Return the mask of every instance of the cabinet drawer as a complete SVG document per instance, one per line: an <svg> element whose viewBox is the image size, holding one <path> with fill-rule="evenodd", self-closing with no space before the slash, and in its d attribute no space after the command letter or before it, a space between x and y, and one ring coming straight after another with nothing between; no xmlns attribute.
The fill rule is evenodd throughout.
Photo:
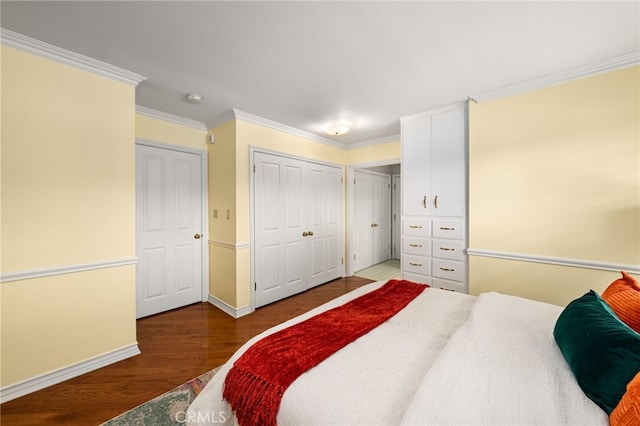
<svg viewBox="0 0 640 426"><path fill-rule="evenodd" d="M466 286L461 282L450 281L438 279L433 279L431 283L430 282L431 287L441 289L463 293L467 293Z"/></svg>
<svg viewBox="0 0 640 426"><path fill-rule="evenodd" d="M433 262L433 276L436 277L447 279L455 281L464 281L464 266L463 262L449 261L434 259Z"/></svg>
<svg viewBox="0 0 640 426"><path fill-rule="evenodd" d="M430 234L429 223L429 219L403 219L403 235L417 236L428 237Z"/></svg>
<svg viewBox="0 0 640 426"><path fill-rule="evenodd" d="M464 259L463 248L463 242L460 240L432 240L432 249L431 251L433 256L438 258L456 260L462 261Z"/></svg>
<svg viewBox="0 0 640 426"><path fill-rule="evenodd" d="M402 261L403 265L403 271L410 273L425 275L430 275L430 259L428 258L419 256L403 255Z"/></svg>
<svg viewBox="0 0 640 426"><path fill-rule="evenodd" d="M433 220L432 225L433 230L432 234L434 238L442 238L459 239L463 239L463 222L454 220L447 221Z"/></svg>
<svg viewBox="0 0 640 426"><path fill-rule="evenodd" d="M415 283L419 283L431 285L431 281L432 281L431 277L423 275L416 274L412 274L407 272L403 272L402 277L403 279L414 282Z"/></svg>
<svg viewBox="0 0 640 426"><path fill-rule="evenodd" d="M417 237L402 237L403 247L403 253L424 256L430 256L430 243L427 238Z"/></svg>

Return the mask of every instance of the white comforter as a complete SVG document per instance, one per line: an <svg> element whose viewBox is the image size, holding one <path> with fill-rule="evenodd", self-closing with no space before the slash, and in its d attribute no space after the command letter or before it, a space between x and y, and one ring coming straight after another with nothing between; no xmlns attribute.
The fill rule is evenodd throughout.
<svg viewBox="0 0 640 426"><path fill-rule="evenodd" d="M552 329L561 308L519 298L491 293L476 297L429 288L399 313L366 335L353 342L301 376L285 392L277 419L279 425L312 425L473 424L608 424L607 415L583 395L553 340ZM358 289L303 315L264 332L248 342L226 363L191 405L186 417L187 424L235 424L236 420L229 405L221 398L224 379L233 362L255 341L269 334L380 287L382 281Z"/></svg>

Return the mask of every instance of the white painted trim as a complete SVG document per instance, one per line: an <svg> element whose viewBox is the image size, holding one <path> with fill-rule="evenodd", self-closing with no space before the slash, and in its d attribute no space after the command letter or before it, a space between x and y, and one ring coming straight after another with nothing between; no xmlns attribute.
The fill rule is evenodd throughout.
<svg viewBox="0 0 640 426"><path fill-rule="evenodd" d="M124 258L84 264L70 265L56 267L35 269L17 272L6 273L0 276L0 283L51 276L74 273L100 269L133 265L137 264L138 260L137 257L130 257L128 258Z"/></svg>
<svg viewBox="0 0 640 426"><path fill-rule="evenodd" d="M141 75L71 51L49 44L4 28L0 28L0 41L2 45L14 48L45 58L119 81L135 86L148 78Z"/></svg>
<svg viewBox="0 0 640 426"><path fill-rule="evenodd" d="M17 398L76 377L134 356L141 353L136 342L135 343L72 365L52 372L40 375L3 387L0 391L0 403L4 403Z"/></svg>
<svg viewBox="0 0 640 426"><path fill-rule="evenodd" d="M249 305L238 308L235 308L218 298L210 294L209 295L209 303L221 310L232 317L236 319L249 314L254 311Z"/></svg>
<svg viewBox="0 0 640 426"><path fill-rule="evenodd" d="M433 109L421 112L406 116L400 117L400 121L409 120L425 116L430 116L436 114L458 109L464 108L466 113L466 109L468 105L468 100L463 101Z"/></svg>
<svg viewBox="0 0 640 426"><path fill-rule="evenodd" d="M393 142L398 142L402 139L400 134L395 134L390 136L382 137L378 138L353 144L349 144L344 147L348 150L356 149L388 143Z"/></svg>
<svg viewBox="0 0 640 426"><path fill-rule="evenodd" d="M612 71L622 68L640 64L640 51L635 51L627 54L578 67L544 76L524 81L503 87L479 93L470 97L470 99L478 103L486 102L496 99L518 94L569 81L598 74Z"/></svg>
<svg viewBox="0 0 640 426"><path fill-rule="evenodd" d="M247 242L248 243L231 243L223 241L209 239L209 244L217 246L234 250L246 249L251 248L251 243Z"/></svg>
<svg viewBox="0 0 640 426"><path fill-rule="evenodd" d="M143 115L152 118L172 123L185 126L206 132L207 128L204 123L157 110L152 109L144 106L136 105L135 110L137 114Z"/></svg>
<svg viewBox="0 0 640 426"><path fill-rule="evenodd" d="M211 120L205 122L205 126L210 130L223 124L229 121L236 119L236 115L235 112L239 110L233 109L227 110L218 116Z"/></svg>
<svg viewBox="0 0 640 426"><path fill-rule="evenodd" d="M623 270L629 273L640 274L640 265L626 265L578 259L572 259L544 256L515 253L476 249L469 248L466 253L471 256L489 257L494 258L510 260L557 265L564 266L600 270L618 272Z"/></svg>

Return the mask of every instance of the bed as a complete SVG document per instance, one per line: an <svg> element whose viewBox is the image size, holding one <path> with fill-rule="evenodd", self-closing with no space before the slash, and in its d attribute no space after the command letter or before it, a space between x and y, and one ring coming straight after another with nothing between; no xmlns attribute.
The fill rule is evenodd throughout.
<svg viewBox="0 0 640 426"><path fill-rule="evenodd" d="M298 377L284 392L277 414L277 425L462 425L609 425L609 413L586 395L554 337L554 329L563 311L562 307L498 293L485 293L474 296L432 288L427 288L405 307L385 322L352 342ZM188 424L237 424L237 416L222 395L226 376L235 363L253 344L266 337L381 288L386 282L377 282L362 287L262 333L246 343L224 365L189 407L186 418Z"/></svg>

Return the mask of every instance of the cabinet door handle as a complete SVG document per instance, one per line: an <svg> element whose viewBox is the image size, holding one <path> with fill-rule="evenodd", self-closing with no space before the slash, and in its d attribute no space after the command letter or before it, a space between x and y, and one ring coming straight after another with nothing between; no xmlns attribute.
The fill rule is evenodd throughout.
<svg viewBox="0 0 640 426"><path fill-rule="evenodd" d="M436 195L434 199L434 206L437 210L438 206L438 196Z"/></svg>
<svg viewBox="0 0 640 426"><path fill-rule="evenodd" d="M426 208L427 208L427 196L425 195L423 199L423 207Z"/></svg>
<svg viewBox="0 0 640 426"><path fill-rule="evenodd" d="M455 271L454 269L450 268L440 267L439 269L443 270L441 271L446 271L451 272Z"/></svg>
<svg viewBox="0 0 640 426"><path fill-rule="evenodd" d="M410 262L408 263L413 266L417 266L421 267L422 265L423 264Z"/></svg>

